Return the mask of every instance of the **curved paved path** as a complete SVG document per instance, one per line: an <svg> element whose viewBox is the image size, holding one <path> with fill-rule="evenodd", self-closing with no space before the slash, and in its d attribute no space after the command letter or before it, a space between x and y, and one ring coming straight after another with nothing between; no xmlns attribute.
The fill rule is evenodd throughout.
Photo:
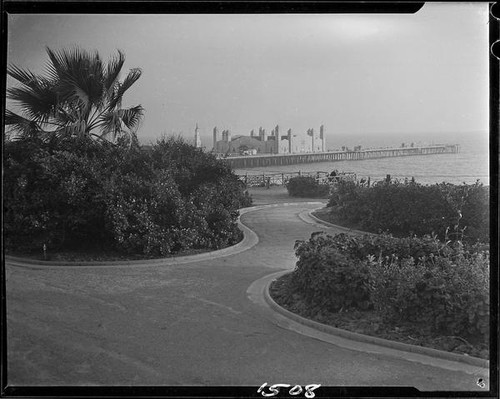
<svg viewBox="0 0 500 399"><path fill-rule="evenodd" d="M296 239L307 239L313 231L328 228L305 222L304 214L319 205L303 204L266 208L242 214L241 221L258 234L259 244L238 254L177 265L166 265L110 267L69 267L45 268L41 266L19 267L7 264L8 370L8 385L107 385L190 385L248 385L258 388L262 383L319 384L326 386L413 386L423 390L480 390L476 383L478 378L488 379L485 370L474 372L455 371L408 361L390 356L347 349L294 332L275 322L275 314L266 307L249 297L247 290L253 282L267 275L295 265L293 246Z"/></svg>

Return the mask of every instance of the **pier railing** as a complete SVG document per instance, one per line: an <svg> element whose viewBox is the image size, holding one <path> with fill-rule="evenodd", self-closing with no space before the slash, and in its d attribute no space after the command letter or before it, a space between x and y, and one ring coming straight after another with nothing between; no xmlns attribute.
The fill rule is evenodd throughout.
<svg viewBox="0 0 500 399"><path fill-rule="evenodd" d="M320 184L333 184L341 180L345 180L356 181L357 177L355 173L349 172L340 172L335 176L331 176L329 172L317 171L319 172L305 172L297 171L299 172L277 173L248 174L242 175L238 175L238 178L244 183L246 187L258 187L281 186L285 186L291 178L299 176L312 177Z"/></svg>
<svg viewBox="0 0 500 399"><path fill-rule="evenodd" d="M243 169L255 167L262 167L288 165L304 163L344 161L407 156L459 153L459 144L450 145L446 144L422 147L406 147L396 148L368 149L353 151L338 151L290 154L265 154L245 156L230 156L223 158L233 169Z"/></svg>

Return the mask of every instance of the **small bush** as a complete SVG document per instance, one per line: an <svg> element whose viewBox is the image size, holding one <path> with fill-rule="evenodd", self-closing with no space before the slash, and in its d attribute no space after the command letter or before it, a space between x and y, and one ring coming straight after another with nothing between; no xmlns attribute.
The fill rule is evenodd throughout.
<svg viewBox="0 0 500 399"><path fill-rule="evenodd" d="M329 185L324 184L320 184L315 178L308 176L298 176L290 179L286 185L289 195L293 197L327 198L330 189Z"/></svg>

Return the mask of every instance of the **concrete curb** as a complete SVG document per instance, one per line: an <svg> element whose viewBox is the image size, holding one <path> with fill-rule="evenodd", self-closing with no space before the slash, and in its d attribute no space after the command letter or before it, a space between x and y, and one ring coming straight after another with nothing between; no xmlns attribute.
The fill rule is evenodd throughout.
<svg viewBox="0 0 500 399"><path fill-rule="evenodd" d="M270 296L269 289L272 282L285 275L290 273L290 271L284 271L279 274L274 273L271 278L267 283L264 290L264 298L266 302L273 310L294 321L304 325L318 330L324 333L342 337L350 340L373 344L398 350L425 355L436 358L463 363L474 366L485 368L489 368L489 360L439 350L425 347L408 344L362 334L352 332L334 327L307 319L285 309L276 303Z"/></svg>
<svg viewBox="0 0 500 399"><path fill-rule="evenodd" d="M238 226L243 231L244 237L240 242L230 247L218 250L193 255L165 258L134 260L102 261L47 261L9 256L5 255L5 262L14 266L40 266L46 268L77 267L81 268L90 267L96 267L100 268L111 267L131 267L164 266L184 264L219 258L240 253L249 249L256 245L259 241L258 236L251 230L238 220Z"/></svg>
<svg viewBox="0 0 500 399"><path fill-rule="evenodd" d="M258 236L240 221L241 216L247 213L273 207L302 205L306 204L311 205L322 204L319 202L293 202L291 203L282 203L262 205L239 209L241 215L238 219L238 226L242 231L244 236L243 240L233 246L222 249L204 253L193 255L165 258L134 260L102 261L46 261L34 259L17 257L8 255L4 257L6 263L13 266L25 267L34 266L41 266L45 268L74 267L128 267L132 266L139 267L176 265L196 262L214 259L237 254L247 250L256 245L259 241Z"/></svg>
<svg viewBox="0 0 500 399"><path fill-rule="evenodd" d="M351 233L363 235L376 235L373 233L371 233L363 231L357 230L342 226L331 223L323 220L317 217L313 214L313 212L322 208L317 208L308 212L308 216L312 219L317 223L346 232L347 233Z"/></svg>

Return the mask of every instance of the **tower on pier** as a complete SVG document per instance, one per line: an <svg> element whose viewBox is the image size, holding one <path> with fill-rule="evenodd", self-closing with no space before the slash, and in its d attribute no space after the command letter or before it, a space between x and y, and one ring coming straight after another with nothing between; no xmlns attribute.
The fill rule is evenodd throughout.
<svg viewBox="0 0 500 399"><path fill-rule="evenodd" d="M218 131L217 127L214 127L213 132L213 150L216 151L217 149L218 133Z"/></svg>
<svg viewBox="0 0 500 399"><path fill-rule="evenodd" d="M280 142L279 125L276 125L275 129L274 130L275 149L275 153L278 154L280 153Z"/></svg>
<svg viewBox="0 0 500 399"><path fill-rule="evenodd" d="M202 147L201 140L199 133L199 128L197 123L196 122L195 133L195 143L194 143L196 148L200 148Z"/></svg>
<svg viewBox="0 0 500 399"><path fill-rule="evenodd" d="M320 127L320 135L322 150L322 152L325 152L326 150L326 140L324 132L324 127L322 124Z"/></svg>
<svg viewBox="0 0 500 399"><path fill-rule="evenodd" d="M314 128L313 130L312 128L307 130L307 135L311 136L311 152L315 152L315 143Z"/></svg>

